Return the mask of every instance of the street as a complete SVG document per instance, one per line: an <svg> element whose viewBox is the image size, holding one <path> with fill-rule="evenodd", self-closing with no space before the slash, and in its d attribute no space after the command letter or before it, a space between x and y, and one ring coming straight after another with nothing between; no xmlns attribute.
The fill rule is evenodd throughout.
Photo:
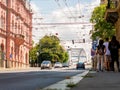
<svg viewBox="0 0 120 90"><path fill-rule="evenodd" d="M66 79L66 77L69 77L85 72L81 70L65 70L55 69L49 70L45 69L47 70L34 71L26 72L21 72L5 73L0 73L0 90L39 90L60 81Z"/></svg>

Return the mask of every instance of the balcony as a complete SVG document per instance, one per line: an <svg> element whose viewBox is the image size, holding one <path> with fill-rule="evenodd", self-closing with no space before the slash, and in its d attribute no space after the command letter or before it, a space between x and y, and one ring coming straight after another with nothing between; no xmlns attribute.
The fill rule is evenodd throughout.
<svg viewBox="0 0 120 90"><path fill-rule="evenodd" d="M108 3L106 8L105 17L106 21L110 23L115 24L117 21L119 17L117 9L119 4L119 0L108 0Z"/></svg>
<svg viewBox="0 0 120 90"><path fill-rule="evenodd" d="M25 39L24 41L24 35L20 34L16 34L15 37L15 42L17 46L19 46L24 43Z"/></svg>

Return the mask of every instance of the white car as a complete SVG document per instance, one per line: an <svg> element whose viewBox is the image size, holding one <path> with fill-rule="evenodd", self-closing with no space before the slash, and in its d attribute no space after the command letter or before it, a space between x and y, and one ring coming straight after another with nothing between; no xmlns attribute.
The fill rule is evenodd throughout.
<svg viewBox="0 0 120 90"><path fill-rule="evenodd" d="M63 62L62 67L69 67L69 63L64 63Z"/></svg>
<svg viewBox="0 0 120 90"><path fill-rule="evenodd" d="M57 62L54 64L54 68L61 68L62 67L62 63L61 62Z"/></svg>
<svg viewBox="0 0 120 90"><path fill-rule="evenodd" d="M42 61L41 65L41 69L43 69L47 68L51 69L52 67L51 61L45 60L43 61Z"/></svg>

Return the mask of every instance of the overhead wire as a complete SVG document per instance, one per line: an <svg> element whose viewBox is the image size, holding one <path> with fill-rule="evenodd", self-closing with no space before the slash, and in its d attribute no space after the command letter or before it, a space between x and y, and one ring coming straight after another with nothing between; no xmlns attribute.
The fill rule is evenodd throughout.
<svg viewBox="0 0 120 90"><path fill-rule="evenodd" d="M66 0L63 0L63 1L69 12L71 16L71 18L74 18L76 22L76 17L74 16L67 3Z"/></svg>
<svg viewBox="0 0 120 90"><path fill-rule="evenodd" d="M81 14L80 4L80 1L78 0L78 13L80 11Z"/></svg>
<svg viewBox="0 0 120 90"><path fill-rule="evenodd" d="M66 17L66 14L59 2L59 0L55 0L56 3L61 10Z"/></svg>

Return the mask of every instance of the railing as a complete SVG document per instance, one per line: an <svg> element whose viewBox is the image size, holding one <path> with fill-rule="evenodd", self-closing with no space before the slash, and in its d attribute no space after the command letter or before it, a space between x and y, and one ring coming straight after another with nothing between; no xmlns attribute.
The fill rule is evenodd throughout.
<svg viewBox="0 0 120 90"><path fill-rule="evenodd" d="M114 25L117 21L119 17L118 13L117 9L118 11L118 6L120 1L118 0L108 0L108 3L106 9L107 9L105 14L105 18L107 21L108 22L113 24Z"/></svg>
<svg viewBox="0 0 120 90"><path fill-rule="evenodd" d="M16 34L15 37L15 42L17 46L19 46L24 43L25 39L24 41L24 35L20 34Z"/></svg>
<svg viewBox="0 0 120 90"><path fill-rule="evenodd" d="M119 1L120 0L108 0L108 3L106 8L109 9L114 9L118 7Z"/></svg>
<svg viewBox="0 0 120 90"><path fill-rule="evenodd" d="M16 34L15 38L16 37L17 38L24 39L24 35L20 34Z"/></svg>

